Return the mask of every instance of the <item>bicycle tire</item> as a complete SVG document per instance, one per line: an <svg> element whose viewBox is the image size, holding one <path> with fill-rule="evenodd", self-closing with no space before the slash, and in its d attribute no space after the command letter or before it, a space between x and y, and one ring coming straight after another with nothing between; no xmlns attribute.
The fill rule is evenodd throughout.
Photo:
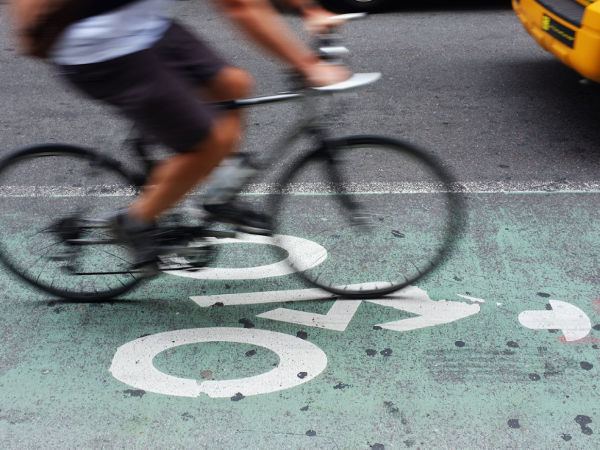
<svg viewBox="0 0 600 450"><path fill-rule="evenodd" d="M0 161L0 261L21 279L40 290L58 297L71 300L95 301L106 300L124 294L143 279L130 271L130 249L122 244L80 246L75 253L69 253L65 239L52 229L52 225L62 218L84 213L90 217L101 217L126 205L137 192L137 180L126 171L118 161L89 149L63 144L49 144L30 147L13 152ZM117 268L128 273L116 274L72 275L67 268L77 265L83 273L106 272L115 272ZM99 227L85 232L87 237L94 235L103 240L109 231ZM32 176L36 177L35 182L30 181Z"/></svg>
<svg viewBox="0 0 600 450"><path fill-rule="evenodd" d="M279 245L286 248L285 236L294 235L312 240L323 246L328 252L309 256L295 257L293 249L288 248L288 262L294 271L311 284L346 298L373 298L394 292L423 278L448 257L464 226L463 200L452 174L431 154L411 144L392 138L368 135L358 135L326 141L327 151L317 149L293 164L281 179L285 181L282 191L272 202L275 238Z"/></svg>

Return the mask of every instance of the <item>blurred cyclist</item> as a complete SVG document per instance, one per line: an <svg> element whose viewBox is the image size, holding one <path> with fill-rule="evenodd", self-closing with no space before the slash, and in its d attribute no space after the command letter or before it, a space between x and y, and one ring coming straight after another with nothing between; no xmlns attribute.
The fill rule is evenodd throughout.
<svg viewBox="0 0 600 450"><path fill-rule="evenodd" d="M216 111L207 103L248 97L253 84L252 77L246 72L229 64L205 43L168 15L169 0L86 0L79 0L88 6L79 9L80 19L66 28L49 49L49 58L57 64L68 81L89 96L115 106L145 132L176 152L153 169L141 194L129 207L114 218L116 232L131 243L136 251L136 266L142 266L155 261L157 251L152 242L153 222L210 173L225 158L234 153L240 140L242 124L239 111ZM294 68L310 85L319 86L344 81L350 74L342 67L322 64L316 55L296 37L267 0L214 0L223 12L252 40ZM233 222L258 232L269 230L268 218L232 200L252 168L240 167L227 183L226 189L215 189L207 198L203 207L218 220ZM293 8L304 16L309 29L325 28L333 15L312 1L300 0L280 0L287 6ZM13 0L17 9L27 12L27 0Z"/></svg>

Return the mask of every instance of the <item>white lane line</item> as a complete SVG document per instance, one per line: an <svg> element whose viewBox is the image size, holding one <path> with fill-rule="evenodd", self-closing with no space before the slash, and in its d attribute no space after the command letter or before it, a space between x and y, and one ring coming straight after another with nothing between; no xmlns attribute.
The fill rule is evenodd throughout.
<svg viewBox="0 0 600 450"><path fill-rule="evenodd" d="M359 194L424 194L446 192L450 191L471 194L567 194L588 193L595 194L600 193L600 181L578 182L532 181L491 181L489 182L458 182L446 187L438 183L422 182L354 182L346 183L343 187L345 192ZM80 197L84 196L107 197L123 197L134 196L138 190L132 187L112 185L75 186L13 185L0 186L0 197ZM336 194L336 189L329 183L296 183L287 186L284 192L300 195L329 195ZM248 195L259 195L281 193L281 188L276 184L260 183L247 186L242 193ZM194 191L195 195L202 191Z"/></svg>
<svg viewBox="0 0 600 450"><path fill-rule="evenodd" d="M114 185L98 185L81 187L81 186L39 186L31 185L5 185L0 187L0 197L40 197L44 198L61 197L82 197L86 196L109 197L124 197L136 195L137 190L132 187L126 187Z"/></svg>
<svg viewBox="0 0 600 450"><path fill-rule="evenodd" d="M491 181L487 182L458 182L447 185L431 182L366 182L346 183L342 186L346 192L366 194L410 194L453 192L480 194L495 193L517 194L526 193L600 193L600 181L578 182L530 181L516 182ZM336 189L329 183L298 183L286 186L285 192L297 194L324 195L336 194ZM279 193L280 189L275 185L258 184L249 186L244 192L250 194L260 194Z"/></svg>

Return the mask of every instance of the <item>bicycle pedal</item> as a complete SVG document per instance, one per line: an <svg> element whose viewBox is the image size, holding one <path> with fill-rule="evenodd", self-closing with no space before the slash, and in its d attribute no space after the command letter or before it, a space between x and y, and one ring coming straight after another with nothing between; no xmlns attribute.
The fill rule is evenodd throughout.
<svg viewBox="0 0 600 450"><path fill-rule="evenodd" d="M153 278L159 275L161 271L161 270L158 265L153 263L154 264L148 264L138 268L137 269L134 273L140 274L139 275L143 278Z"/></svg>
<svg viewBox="0 0 600 450"><path fill-rule="evenodd" d="M273 231L269 229L261 228L255 228L247 226L241 225L239 225L234 228L236 232L241 233L256 235L265 236L271 236L273 235Z"/></svg>
<svg viewBox="0 0 600 450"><path fill-rule="evenodd" d="M47 258L50 261L58 261L56 262L64 261L68 261L75 257L77 253L71 252L73 253L67 253L54 255Z"/></svg>
<svg viewBox="0 0 600 450"><path fill-rule="evenodd" d="M185 264L177 264L173 262L167 264L159 264L158 269L161 272L179 271L184 272L195 272L199 271L203 269L203 267L196 267Z"/></svg>

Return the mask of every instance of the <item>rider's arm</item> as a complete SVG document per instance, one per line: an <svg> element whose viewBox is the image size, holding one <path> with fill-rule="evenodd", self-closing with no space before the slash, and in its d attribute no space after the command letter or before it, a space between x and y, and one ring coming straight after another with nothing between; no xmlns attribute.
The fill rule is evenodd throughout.
<svg viewBox="0 0 600 450"><path fill-rule="evenodd" d="M325 85L344 80L349 74L347 70L341 67L321 65L318 56L296 36L277 12L267 0L214 0L234 22L256 42L263 47L288 63L306 77L312 85Z"/></svg>

